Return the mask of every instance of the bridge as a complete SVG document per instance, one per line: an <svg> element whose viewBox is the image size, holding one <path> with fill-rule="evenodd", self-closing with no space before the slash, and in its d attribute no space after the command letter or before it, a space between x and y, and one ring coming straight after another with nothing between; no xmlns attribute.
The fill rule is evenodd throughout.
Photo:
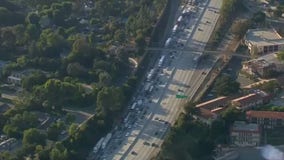
<svg viewBox="0 0 284 160"><path fill-rule="evenodd" d="M177 52L190 53L200 55L203 53L203 56L209 55L213 55L234 56L244 58L251 58L250 55L239 54L231 51L219 51L207 50L201 51L193 49L187 48L181 48L183 49L175 48L171 48L153 47L148 47L144 49L148 51L156 51L157 53L164 52ZM123 50L128 51L137 51L137 48L133 47L128 47L123 49Z"/></svg>

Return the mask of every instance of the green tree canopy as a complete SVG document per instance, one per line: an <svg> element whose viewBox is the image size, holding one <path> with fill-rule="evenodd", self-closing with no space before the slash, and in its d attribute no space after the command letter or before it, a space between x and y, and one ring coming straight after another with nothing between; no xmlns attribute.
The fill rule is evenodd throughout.
<svg viewBox="0 0 284 160"><path fill-rule="evenodd" d="M31 128L29 129L24 131L23 140L23 145L30 145L28 144L37 145L45 145L46 141L46 135L42 133L37 129L33 128Z"/></svg>
<svg viewBox="0 0 284 160"><path fill-rule="evenodd" d="M222 76L217 78L216 82L214 84L214 89L216 92L218 96L226 96L231 94L238 93L240 86L241 85L237 82L233 80L232 79L230 76L223 76L225 75Z"/></svg>

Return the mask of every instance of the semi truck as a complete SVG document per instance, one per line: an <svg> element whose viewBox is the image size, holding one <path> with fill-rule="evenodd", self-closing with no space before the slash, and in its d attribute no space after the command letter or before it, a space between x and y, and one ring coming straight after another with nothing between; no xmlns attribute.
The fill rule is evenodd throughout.
<svg viewBox="0 0 284 160"><path fill-rule="evenodd" d="M105 148L109 142L112 136L112 133L108 133L105 138L103 142L102 141L102 145L101 148L104 149L105 149Z"/></svg>
<svg viewBox="0 0 284 160"><path fill-rule="evenodd" d="M104 137L102 137L97 143L93 149L93 152L96 153L98 152L101 147L104 140Z"/></svg>

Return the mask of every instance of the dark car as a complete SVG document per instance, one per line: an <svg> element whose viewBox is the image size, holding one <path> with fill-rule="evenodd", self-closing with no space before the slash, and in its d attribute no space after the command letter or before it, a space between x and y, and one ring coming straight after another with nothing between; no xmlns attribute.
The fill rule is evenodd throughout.
<svg viewBox="0 0 284 160"><path fill-rule="evenodd" d="M130 153L133 155L137 155L137 152L133 151Z"/></svg>

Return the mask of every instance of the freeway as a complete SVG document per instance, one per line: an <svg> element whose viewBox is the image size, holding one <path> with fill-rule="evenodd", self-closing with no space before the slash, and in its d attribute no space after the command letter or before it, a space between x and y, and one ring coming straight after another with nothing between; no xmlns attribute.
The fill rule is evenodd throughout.
<svg viewBox="0 0 284 160"><path fill-rule="evenodd" d="M193 97L209 72L212 68L217 59L216 57L211 57L199 64L195 59L197 53L187 53L180 51L161 52L167 56L163 66L160 69L157 64L154 68L159 68L156 76L151 82L155 88L152 93L140 93L137 99L143 99L143 110L145 114L141 117L138 110L131 113L138 117L136 122L131 122L133 127L130 126L128 121L124 131L120 131L118 134L123 137L118 147L112 149L113 143L111 142L101 157L103 159L109 160L113 159L118 160L135 160L147 160L157 155L163 142L163 139L168 130L170 125L174 124L180 113L183 110L182 105ZM176 42L172 47L176 49L181 49L191 48L200 51L199 55L202 55L207 42L214 29L219 16L219 12L222 2L221 0L204 0L199 2L198 6L189 6L189 8L196 8L197 12L191 15L190 19L185 20L185 25L181 27L180 31L173 34L171 36ZM176 95L181 93L187 96L185 99L177 98ZM170 52L171 58L168 57L168 52Z"/></svg>
<svg viewBox="0 0 284 160"><path fill-rule="evenodd" d="M163 72L168 76L161 77L162 81L168 82L164 88L159 88L160 92L156 94L160 97L158 101L150 106L150 113L152 113L144 124L140 132L136 132L136 136L127 150L123 154L120 159L140 159L142 160L149 159L157 154L159 150L159 146L162 144L164 135L167 130L167 125L160 123L161 120L170 123L168 124L173 124L182 110L182 104L187 100L177 99L175 96L178 89L185 92L189 99L194 95L208 73L214 64L215 59L211 60L211 63L204 63L199 66L193 61L195 54L186 54L180 53L172 64L173 69L169 71L164 70ZM185 47L192 48L198 50L204 50L205 46L209 39L209 38L213 31L219 15L219 10L221 6L221 0L212 0L207 2L202 6L199 7L201 11L193 23L197 24L190 30L185 29L189 33ZM154 146L145 145L145 141L150 144L154 144Z"/></svg>

